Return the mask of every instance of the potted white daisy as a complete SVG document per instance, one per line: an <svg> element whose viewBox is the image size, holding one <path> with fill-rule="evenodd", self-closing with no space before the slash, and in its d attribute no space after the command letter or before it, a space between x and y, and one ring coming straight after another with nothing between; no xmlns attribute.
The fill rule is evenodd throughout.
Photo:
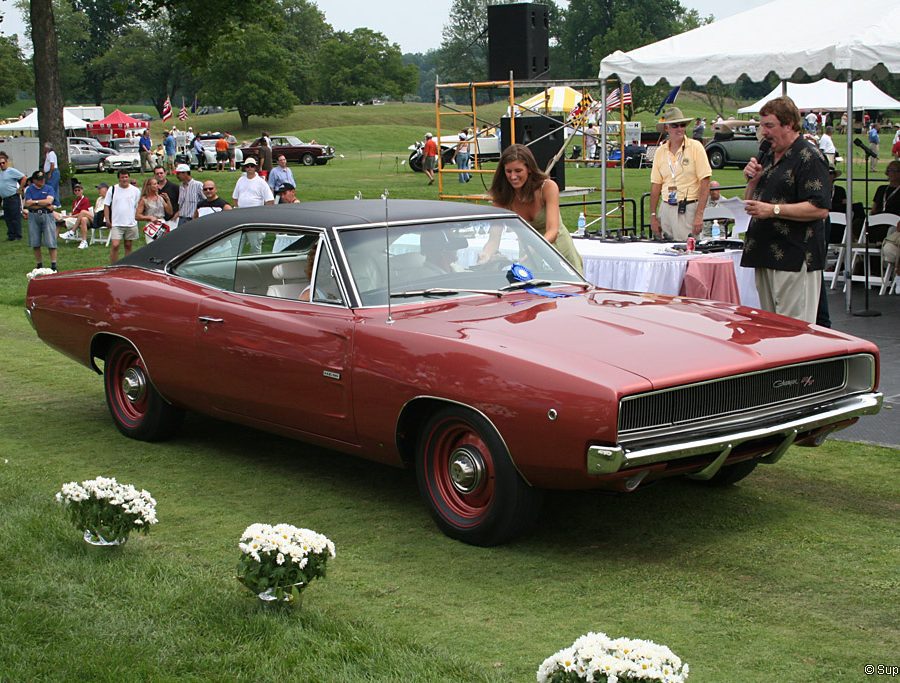
<svg viewBox="0 0 900 683"><path fill-rule="evenodd" d="M119 483L115 478L98 477L80 482L73 481L62 485L55 498L65 509L74 525L84 533L84 540L94 546L114 546L124 544L133 530L146 534L157 521L155 500L148 491L136 489L133 485Z"/></svg>
<svg viewBox="0 0 900 683"><path fill-rule="evenodd" d="M244 532L239 543L241 555L237 568L239 581L265 602L271 602L300 604L301 592L316 578L324 577L328 559L335 557L335 545L327 537L310 529L298 528L289 524L272 525L258 523L250 525Z"/></svg>

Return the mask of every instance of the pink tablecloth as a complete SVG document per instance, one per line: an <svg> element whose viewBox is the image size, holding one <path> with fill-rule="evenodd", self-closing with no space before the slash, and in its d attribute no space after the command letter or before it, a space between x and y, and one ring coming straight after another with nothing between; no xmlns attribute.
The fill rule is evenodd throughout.
<svg viewBox="0 0 900 683"><path fill-rule="evenodd" d="M720 258L708 257L692 259L688 262L681 288L680 294L684 296L741 304L741 300L733 266L731 262Z"/></svg>

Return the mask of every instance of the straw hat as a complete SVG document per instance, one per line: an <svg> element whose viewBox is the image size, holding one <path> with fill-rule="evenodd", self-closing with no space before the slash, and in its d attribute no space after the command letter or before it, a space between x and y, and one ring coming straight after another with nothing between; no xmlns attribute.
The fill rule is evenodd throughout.
<svg viewBox="0 0 900 683"><path fill-rule="evenodd" d="M685 123L689 123L693 121L694 117L685 117L679 107L670 106L665 109L657 124L657 131L663 131L666 124Z"/></svg>

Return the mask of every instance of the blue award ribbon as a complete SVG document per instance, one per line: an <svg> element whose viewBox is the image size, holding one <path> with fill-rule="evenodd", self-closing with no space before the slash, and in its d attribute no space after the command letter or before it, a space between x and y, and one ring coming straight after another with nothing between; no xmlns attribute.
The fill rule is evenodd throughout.
<svg viewBox="0 0 900 683"><path fill-rule="evenodd" d="M515 280L522 282L526 282L534 279L533 273L528 268L523 265L518 263L513 263L510 268L510 272ZM528 287L524 290L529 293L550 298L564 298L572 296L571 294L555 292L535 287Z"/></svg>

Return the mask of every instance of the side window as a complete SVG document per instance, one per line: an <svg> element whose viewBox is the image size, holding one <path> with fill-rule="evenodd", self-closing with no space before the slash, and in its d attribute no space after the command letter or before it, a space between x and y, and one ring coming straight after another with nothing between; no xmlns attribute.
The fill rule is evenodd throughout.
<svg viewBox="0 0 900 683"><path fill-rule="evenodd" d="M314 283L312 301L321 303L338 304L343 303L334 268L328 250L324 247L324 243L320 240L317 252L317 260L313 274Z"/></svg>
<svg viewBox="0 0 900 683"><path fill-rule="evenodd" d="M195 253L176 267L173 272L181 277L221 289L230 290L234 288L238 253L243 233L234 233Z"/></svg>

